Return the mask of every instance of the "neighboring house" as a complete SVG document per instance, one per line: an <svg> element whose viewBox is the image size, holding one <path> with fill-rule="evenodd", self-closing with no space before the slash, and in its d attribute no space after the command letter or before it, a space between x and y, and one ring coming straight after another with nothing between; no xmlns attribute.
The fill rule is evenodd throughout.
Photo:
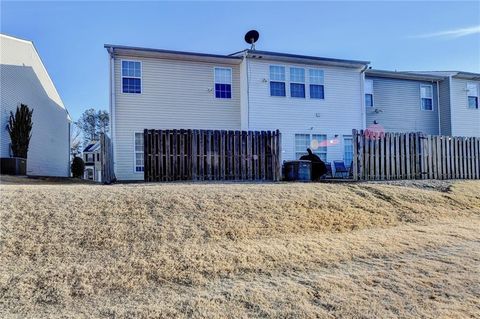
<svg viewBox="0 0 480 319"><path fill-rule="evenodd" d="M27 175L48 176L70 176L70 167L69 132L70 118L67 111L32 42L0 34L0 95L1 99L0 126L1 144L0 157L11 157L10 137L6 128L10 112L15 110L21 104L25 104L33 110L33 121L32 135L28 151L27 168Z"/></svg>
<svg viewBox="0 0 480 319"><path fill-rule="evenodd" d="M110 54L110 94L111 133L114 149L115 174L119 180L143 180L143 129L176 129L280 130L282 134L282 160L300 158L309 146L323 159L329 161L345 159L348 164L352 161L351 130L364 128L365 116L363 101L363 73L369 62L325 58L247 50L230 55L217 55L108 45L104 45Z"/></svg>
<svg viewBox="0 0 480 319"><path fill-rule="evenodd" d="M82 153L83 155L83 159L85 164L84 179L91 180L98 182L102 182L101 167L101 145L99 141L93 141L87 145L84 149Z"/></svg>
<svg viewBox="0 0 480 319"><path fill-rule="evenodd" d="M422 72L445 77L445 80L440 83L440 110L441 134L455 136L473 136L480 137L480 74L467 72L455 71L435 71L431 72Z"/></svg>
<svg viewBox="0 0 480 319"><path fill-rule="evenodd" d="M386 132L420 132L437 135L440 131L439 120L439 85L446 78L442 76L404 72L399 72L369 69L365 73L365 92L366 124L367 128L373 125L379 125L384 128Z"/></svg>
<svg viewBox="0 0 480 319"><path fill-rule="evenodd" d="M400 72L376 70L367 70L365 84L365 99L367 114L367 127L376 123L382 126L387 132L406 132L419 131L428 134L437 134L453 136L473 136L480 137L480 108L479 104L480 84L480 74L455 71L432 71Z"/></svg>

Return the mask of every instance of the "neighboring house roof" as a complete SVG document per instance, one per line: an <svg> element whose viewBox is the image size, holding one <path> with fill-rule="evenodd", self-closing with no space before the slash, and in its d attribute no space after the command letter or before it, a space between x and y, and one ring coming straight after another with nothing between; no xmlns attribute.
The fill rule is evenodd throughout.
<svg viewBox="0 0 480 319"><path fill-rule="evenodd" d="M471 80L475 80L479 81L480 79L480 73L467 72L461 71L411 71L407 71L407 73L412 73L425 74L441 76L447 77L451 76L455 78L466 79Z"/></svg>
<svg viewBox="0 0 480 319"><path fill-rule="evenodd" d="M100 142L97 141L89 143L85 148L84 147L83 153L94 152L100 149Z"/></svg>
<svg viewBox="0 0 480 319"><path fill-rule="evenodd" d="M348 67L363 67L371 63L367 61L350 60L301 55L275 52L252 50L244 50L227 55L223 55L202 53L148 48L137 47L118 45L105 44L104 46L109 52L120 55L147 57L166 58L188 60L211 62L220 62L236 64L240 63L245 55L250 58L267 58L271 60L290 62L314 64L330 65Z"/></svg>
<svg viewBox="0 0 480 319"><path fill-rule="evenodd" d="M12 41L29 48L34 55L33 65L27 65L35 71L40 82L43 86L47 94L57 105L65 110L69 121L72 121L68 111L64 105L62 100L51 78L48 73L36 48L33 42L4 34L0 34L0 41L2 49L2 54L0 54L0 64L9 65L25 66L25 56L21 51L20 47L13 47L6 45L6 41ZM13 50L9 54L5 54L4 50Z"/></svg>
<svg viewBox="0 0 480 319"><path fill-rule="evenodd" d="M242 57L232 56L226 55L210 54L193 52L179 51L160 49L146 48L129 46L105 44L104 47L111 53L121 55L145 57L164 58L187 60L199 61L206 62L219 62L237 64L241 64Z"/></svg>
<svg viewBox="0 0 480 319"><path fill-rule="evenodd" d="M392 71L372 69L365 70L365 76L376 77L386 78L401 79L411 80L426 81L439 81L443 80L446 76L440 75L423 73L411 72L404 72Z"/></svg>
<svg viewBox="0 0 480 319"><path fill-rule="evenodd" d="M350 67L358 68L367 66L370 62L369 61L351 60L331 58L293 54L267 51L253 50L248 49L233 53L231 56L242 56L247 55L247 57L256 58L265 58L273 60L289 62L311 64L317 64Z"/></svg>

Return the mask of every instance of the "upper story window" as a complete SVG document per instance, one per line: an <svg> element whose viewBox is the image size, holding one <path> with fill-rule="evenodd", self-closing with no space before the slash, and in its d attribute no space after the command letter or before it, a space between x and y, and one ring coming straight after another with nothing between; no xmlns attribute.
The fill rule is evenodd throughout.
<svg viewBox="0 0 480 319"><path fill-rule="evenodd" d="M132 93L141 94L141 62L137 61L132 61L122 60L122 93Z"/></svg>
<svg viewBox="0 0 480 319"><path fill-rule="evenodd" d="M290 67L290 93L291 97L305 98L305 69L301 68Z"/></svg>
<svg viewBox="0 0 480 319"><path fill-rule="evenodd" d="M478 109L479 107L479 85L475 83L467 83L467 88L468 104L468 108L474 109Z"/></svg>
<svg viewBox="0 0 480 319"><path fill-rule="evenodd" d="M372 107L374 106L373 91L373 80L365 80L365 88L364 86L365 94L365 106L368 107Z"/></svg>
<svg viewBox="0 0 480 319"><path fill-rule="evenodd" d="M270 66L270 92L271 96L286 96L285 81L285 67L281 66L272 66L274 65Z"/></svg>
<svg viewBox="0 0 480 319"><path fill-rule="evenodd" d="M220 98L231 99L232 89L232 68L224 68L216 67L214 70L215 92L215 97Z"/></svg>
<svg viewBox="0 0 480 319"><path fill-rule="evenodd" d="M421 93L421 109L430 111L433 110L433 89L431 85L421 85L420 89Z"/></svg>
<svg viewBox="0 0 480 319"><path fill-rule="evenodd" d="M310 98L313 99L324 99L324 72L323 70L315 69L309 69L310 92Z"/></svg>

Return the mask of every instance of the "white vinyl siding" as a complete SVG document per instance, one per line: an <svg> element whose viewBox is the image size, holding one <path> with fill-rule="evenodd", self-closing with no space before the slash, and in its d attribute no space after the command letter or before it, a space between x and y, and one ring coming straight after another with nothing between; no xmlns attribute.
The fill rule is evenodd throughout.
<svg viewBox="0 0 480 319"><path fill-rule="evenodd" d="M1 142L0 157L10 157L10 138L6 128L10 111L15 112L20 103L28 105L33 111L32 119L33 125L27 159L27 174L41 176L59 176L63 177L70 176L69 124L68 114L56 89L31 42L0 35L0 121L1 132L0 136Z"/></svg>
<svg viewBox="0 0 480 319"><path fill-rule="evenodd" d="M221 64L208 62L200 62L152 58L134 58L142 62L142 94L122 94L121 59L130 60L129 56L116 56L115 61L115 115L115 132L114 136L116 176L118 180L143 180L143 174L135 173L134 132L141 132L145 129L209 129L240 130L240 65ZM232 99L217 99L212 91L215 67L232 68ZM188 83L188 90L184 87Z"/></svg>
<svg viewBox="0 0 480 319"><path fill-rule="evenodd" d="M433 109L433 89L432 85L422 85L420 86L421 100L421 109L427 111L432 111Z"/></svg>
<svg viewBox="0 0 480 319"><path fill-rule="evenodd" d="M297 158L295 150L295 134L317 134L326 135L327 140L332 140L337 135L341 136L351 134L352 129L363 129L362 111L360 107L364 95L360 91L362 78L359 69L310 64L289 64L287 68L296 67L306 69L321 69L324 74L324 84L328 91L328 96L323 100L319 99L281 98L272 98L269 93L270 89L269 83L262 80L269 78L270 68L272 61L256 59L249 59L249 104L248 121L250 130L280 130L282 134L282 160L292 160ZM328 147L327 161L339 160L343 158L343 146L337 144Z"/></svg>

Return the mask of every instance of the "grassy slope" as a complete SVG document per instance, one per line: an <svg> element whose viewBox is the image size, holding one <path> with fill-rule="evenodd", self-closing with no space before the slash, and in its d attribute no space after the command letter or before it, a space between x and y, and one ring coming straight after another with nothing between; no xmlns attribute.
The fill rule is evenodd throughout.
<svg viewBox="0 0 480 319"><path fill-rule="evenodd" d="M423 183L409 183L405 186L369 183L359 184L207 184L119 185L111 186L89 185L1 185L0 210L0 316L19 315L53 316L118 317L274 317L393 317L402 316L455 317L477 314L480 295L480 182L459 182L443 191L422 188Z"/></svg>

